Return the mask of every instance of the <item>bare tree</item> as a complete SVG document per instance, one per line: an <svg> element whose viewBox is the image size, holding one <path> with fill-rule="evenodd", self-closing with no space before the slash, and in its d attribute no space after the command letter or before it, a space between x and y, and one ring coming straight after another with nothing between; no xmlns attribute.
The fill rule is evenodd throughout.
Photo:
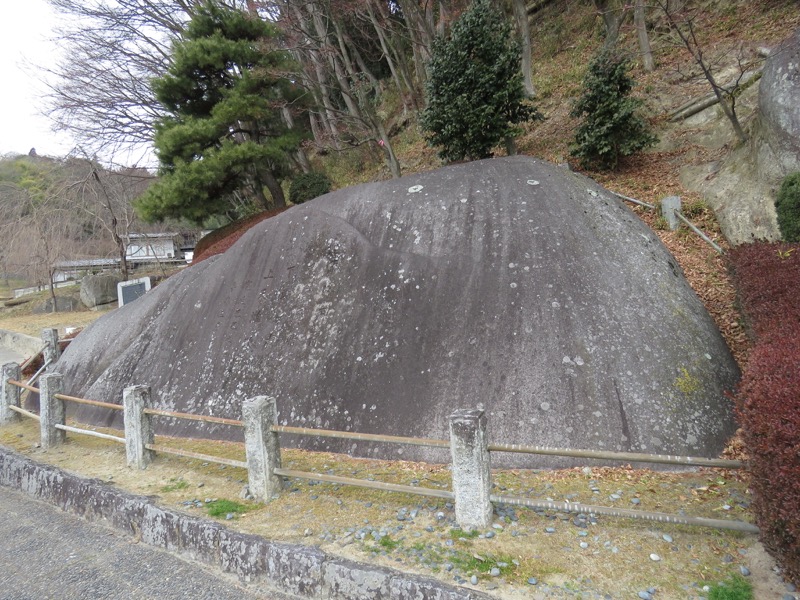
<svg viewBox="0 0 800 600"><path fill-rule="evenodd" d="M699 12L676 11L673 7L676 3L665 0L655 0L658 6L664 14L671 29L699 67L709 84L725 115L730 122L737 137L742 143L747 141L748 137L740 123L736 111L737 95L747 72L747 65L740 53L737 57L738 69L739 74L732 83L726 85L720 84L714 74L712 66L697 35L697 27L696 22Z"/></svg>
<svg viewBox="0 0 800 600"><path fill-rule="evenodd" d="M164 72L170 62L170 42L180 34L197 0L47 0L61 18L62 25L57 31L58 41L63 50L63 59L50 73L52 82L48 99L49 112L58 129L69 131L83 147L107 156L136 149L141 153L151 144L153 122L162 113L149 85L150 80Z"/></svg>
<svg viewBox="0 0 800 600"><path fill-rule="evenodd" d="M115 249L123 279L127 281L129 274L127 255L127 241L134 226L140 226L133 207L133 201L144 192L156 178L146 170L138 168L124 168L116 170L107 170L101 167L94 161L87 159L70 159L65 165L68 179L63 188L63 194L69 197L70 203L87 216L95 226L109 236Z"/></svg>

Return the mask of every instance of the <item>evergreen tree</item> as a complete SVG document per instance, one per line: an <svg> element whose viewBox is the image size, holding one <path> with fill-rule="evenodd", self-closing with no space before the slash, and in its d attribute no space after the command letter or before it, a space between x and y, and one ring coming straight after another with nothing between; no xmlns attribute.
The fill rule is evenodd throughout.
<svg viewBox="0 0 800 600"><path fill-rule="evenodd" d="M159 179L136 204L141 217L151 221L171 217L184 217L199 223L209 216L230 211L232 198L244 196L250 202L269 208L286 205L279 181L286 167L287 155L299 145L299 136L285 127L280 112L280 104L289 83L273 74L286 66L287 54L267 48L268 41L276 34L272 26L256 17L208 0L195 13L182 38L173 45L173 64L165 75L152 81L154 93L169 115L157 121L154 141L160 164ZM269 200L264 193L265 186L271 195Z"/></svg>
<svg viewBox="0 0 800 600"><path fill-rule="evenodd" d="M454 23L449 38L439 38L434 41L429 64L429 77L426 85L427 105L421 116L421 123L431 145L442 147L438 155L445 160L478 159L491 157L493 148L505 140L510 145L519 131L517 124L541 117L535 108L525 102L526 95L520 65L520 49L510 31L510 26L504 17L489 0L475 0L468 10Z"/></svg>
<svg viewBox="0 0 800 600"><path fill-rule="evenodd" d="M590 64L583 82L584 93L574 106L571 116L582 118L571 155L579 158L583 168L615 169L620 156L626 156L657 143L657 138L650 133L648 123L636 113L643 101L629 96L635 82L628 74L628 62L609 52L601 52Z"/></svg>

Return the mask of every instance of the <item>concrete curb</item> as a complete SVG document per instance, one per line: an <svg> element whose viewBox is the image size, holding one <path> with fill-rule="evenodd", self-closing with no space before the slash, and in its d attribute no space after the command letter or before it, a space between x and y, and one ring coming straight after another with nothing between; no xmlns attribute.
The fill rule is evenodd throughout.
<svg viewBox="0 0 800 600"><path fill-rule="evenodd" d="M340 600L490 600L490 596L470 589L451 586L432 578L407 574L387 568L360 563L332 556L314 547L270 541L255 535L233 531L216 522L187 515L158 506L149 498L115 489L98 480L85 478L46 464L38 463L0 445L0 485L16 489L91 522L98 522L127 534L139 537L142 542L236 576L257 591L276 592L302 598Z"/></svg>
<svg viewBox="0 0 800 600"><path fill-rule="evenodd" d="M0 329L0 347L4 347L26 356L30 356L40 352L44 345L43 341L39 338L11 331Z"/></svg>

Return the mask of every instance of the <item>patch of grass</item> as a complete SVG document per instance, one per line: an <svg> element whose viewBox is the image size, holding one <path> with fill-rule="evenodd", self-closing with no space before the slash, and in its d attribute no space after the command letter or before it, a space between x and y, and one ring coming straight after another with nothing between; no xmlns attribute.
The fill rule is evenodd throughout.
<svg viewBox="0 0 800 600"><path fill-rule="evenodd" d="M214 517L224 516L230 513L236 514L246 512L249 508L245 505L234 501L223 499L218 500L206 504L209 516Z"/></svg>
<svg viewBox="0 0 800 600"><path fill-rule="evenodd" d="M476 530L467 531L458 528L454 528L449 530L449 534L452 539L457 540L461 538L470 539L476 538L481 534Z"/></svg>
<svg viewBox="0 0 800 600"><path fill-rule="evenodd" d="M388 551L394 550L402 545L402 541L392 539L390 536L386 535L386 536L381 537L377 544Z"/></svg>
<svg viewBox="0 0 800 600"><path fill-rule="evenodd" d="M456 552L450 557L450 561L456 567L468 574L472 573L487 574L494 568L498 568L501 576L507 576L512 574L517 568L513 561L513 557L506 555L496 555L488 554L484 555L474 554L469 554L465 552Z"/></svg>
<svg viewBox="0 0 800 600"><path fill-rule="evenodd" d="M708 600L751 600L754 598L752 584L739 573L733 575L726 580L715 585L709 590Z"/></svg>
<svg viewBox="0 0 800 600"><path fill-rule="evenodd" d="M183 490L189 487L189 483L181 478L172 478L168 481L171 483L161 487L160 490L163 493L167 493L176 491Z"/></svg>

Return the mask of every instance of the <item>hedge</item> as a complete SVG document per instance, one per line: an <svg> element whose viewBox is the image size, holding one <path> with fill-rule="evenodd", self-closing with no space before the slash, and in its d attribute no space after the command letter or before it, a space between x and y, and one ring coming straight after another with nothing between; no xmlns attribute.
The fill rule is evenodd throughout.
<svg viewBox="0 0 800 600"><path fill-rule="evenodd" d="M751 488L754 496L753 509L763 542L774 553L790 579L800 582L800 244L775 244L758 243L737 247L730 255L742 309L755 340L754 347L747 362L737 396L738 411L750 460Z"/></svg>

